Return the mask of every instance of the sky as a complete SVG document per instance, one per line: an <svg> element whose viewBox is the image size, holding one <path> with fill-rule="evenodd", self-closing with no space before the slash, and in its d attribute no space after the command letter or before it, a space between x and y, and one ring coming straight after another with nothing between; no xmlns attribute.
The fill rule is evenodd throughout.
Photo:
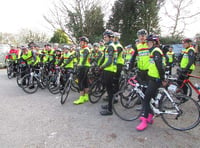
<svg viewBox="0 0 200 148"><path fill-rule="evenodd" d="M44 21L43 15L47 14L50 8L52 8L52 3L57 1L59 0L0 0L0 20L1 18L0 27L0 32L17 33L22 29L30 29L34 31L44 32L48 34L48 33L52 31L51 27L48 24L45 20ZM194 21L194 20L190 23L185 31L185 36L190 37L194 37L197 32L199 32L200 34L200 18L199 18ZM166 26L166 24L170 24L170 20L165 16L164 15L163 10L160 14L161 20L160 27L161 25L162 34L166 36L169 32L164 26ZM195 2L189 10L194 11L198 9L200 10L200 1L198 0L192 0ZM170 8L170 4L168 5L167 6L169 11L173 13L173 8ZM169 0L165 0L168 1L169 3Z"/></svg>

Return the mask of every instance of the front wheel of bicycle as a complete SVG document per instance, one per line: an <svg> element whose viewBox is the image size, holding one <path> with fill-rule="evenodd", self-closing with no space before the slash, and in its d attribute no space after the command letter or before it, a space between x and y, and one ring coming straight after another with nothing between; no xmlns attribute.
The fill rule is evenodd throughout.
<svg viewBox="0 0 200 148"><path fill-rule="evenodd" d="M89 96L89 101L94 104L95 103L97 103L101 98L104 93L105 93L104 88L102 83L98 81L97 81L93 83L90 88L89 94L90 98Z"/></svg>
<svg viewBox="0 0 200 148"><path fill-rule="evenodd" d="M162 103L161 104L161 110L164 112L161 116L164 122L170 127L176 130L183 131L192 129L197 126L200 122L200 108L199 104L190 97L183 95L179 94L172 98L174 99L175 105L166 97L164 99ZM178 109L176 108L177 106L178 108Z"/></svg>
<svg viewBox="0 0 200 148"><path fill-rule="evenodd" d="M129 92L128 96L127 93L125 96L125 90L124 90L115 94L113 100L113 109L116 115L121 119L127 121L131 121L135 120L140 117L143 111L142 104L143 101L142 100L135 92ZM118 102L117 104L115 100L118 100Z"/></svg>
<svg viewBox="0 0 200 148"><path fill-rule="evenodd" d="M71 87L71 82L69 79L66 83L63 91L61 91L61 104L64 104L66 101L68 97Z"/></svg>
<svg viewBox="0 0 200 148"><path fill-rule="evenodd" d="M37 79L33 76L32 80L31 77L31 76L32 75L28 74L24 76L22 80L22 85L21 85L23 90L25 90L23 91L29 94L32 94L36 92L38 89L38 83Z"/></svg>

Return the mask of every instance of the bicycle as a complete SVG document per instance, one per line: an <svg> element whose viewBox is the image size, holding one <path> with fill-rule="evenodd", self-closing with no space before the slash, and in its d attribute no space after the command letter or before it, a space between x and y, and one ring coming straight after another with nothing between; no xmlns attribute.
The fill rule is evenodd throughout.
<svg viewBox="0 0 200 148"><path fill-rule="evenodd" d="M71 70L69 71L68 72L69 76L67 80L63 89L63 91L61 91L61 101L60 101L62 105L65 103L68 97L70 90L73 90L74 88L77 89L79 89L75 87L77 86L74 86L74 82L72 81L76 81L74 79L74 72L75 71Z"/></svg>
<svg viewBox="0 0 200 148"><path fill-rule="evenodd" d="M161 87L159 88L155 98L152 98L150 102L150 106L152 110L156 116L161 116L161 117L165 124L166 124L173 129L181 131L189 130L197 126L200 122L200 108L199 104L190 97L182 94L180 93L175 93L172 84L168 84L170 85L166 88L168 89ZM128 84L132 87L133 91L130 92L133 93L135 97L131 97L131 99L129 100L125 99L127 98L120 97L120 103L123 101L127 103L128 104L132 103L131 108L134 108L134 116L130 117L134 120L137 119L143 113L143 109L142 108L138 109L137 108L139 104L140 108L144 101L144 94L141 89L141 86L136 79L136 77L133 77L128 80ZM121 93L121 91L114 95L114 97L121 96L122 96L123 90ZM117 105L113 103L113 108L115 113L116 112L115 105ZM129 107L124 109L129 110Z"/></svg>
<svg viewBox="0 0 200 148"><path fill-rule="evenodd" d="M38 68L40 69L34 68L31 67L30 69L30 73L25 75L22 79L22 85L21 85L23 90L27 93L32 94L36 92L37 91L39 86L43 89L46 88L48 78L43 74L43 67ZM36 72L37 71L39 72Z"/></svg>

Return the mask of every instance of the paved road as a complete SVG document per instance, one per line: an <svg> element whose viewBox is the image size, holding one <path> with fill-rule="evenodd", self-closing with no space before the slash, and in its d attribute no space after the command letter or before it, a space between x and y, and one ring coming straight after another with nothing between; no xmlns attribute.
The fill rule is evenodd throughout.
<svg viewBox="0 0 200 148"><path fill-rule="evenodd" d="M0 148L67 148L75 148L122 148L137 147L170 148L185 147L200 148L200 125L191 131L183 132L175 131L166 126L160 118L156 118L154 125L148 127L147 131L139 132L134 129L139 122L139 121L128 122L120 120L116 115L103 117L99 114L101 102L93 105L89 103L77 106L72 105L73 100L77 98L79 94L72 93L64 106L63 107L60 103L59 95L53 95L48 92L48 90L39 90L34 94L30 95L23 92L17 85L15 79L8 80L5 70L0 70L0 126L1 124L0 133Z"/></svg>

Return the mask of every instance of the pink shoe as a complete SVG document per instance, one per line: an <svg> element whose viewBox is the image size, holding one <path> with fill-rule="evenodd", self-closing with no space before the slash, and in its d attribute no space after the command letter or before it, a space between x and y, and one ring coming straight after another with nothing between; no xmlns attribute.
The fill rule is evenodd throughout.
<svg viewBox="0 0 200 148"><path fill-rule="evenodd" d="M147 122L150 124L153 124L154 122L153 117L155 116L152 114L148 114Z"/></svg>
<svg viewBox="0 0 200 148"><path fill-rule="evenodd" d="M147 123L152 124L154 123L153 116L155 115L151 114L148 114ZM144 117L140 117L139 120L142 121L142 118Z"/></svg>
<svg viewBox="0 0 200 148"><path fill-rule="evenodd" d="M148 127L147 120L148 119L144 117L140 117L141 122L140 123L136 128L138 131L142 131Z"/></svg>

